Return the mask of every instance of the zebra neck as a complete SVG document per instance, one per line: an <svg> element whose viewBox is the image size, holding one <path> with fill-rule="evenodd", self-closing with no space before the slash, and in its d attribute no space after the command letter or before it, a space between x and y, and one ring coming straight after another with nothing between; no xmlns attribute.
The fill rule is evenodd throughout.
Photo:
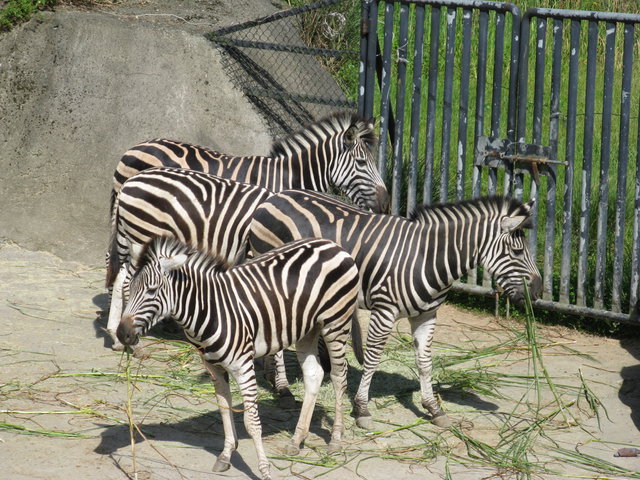
<svg viewBox="0 0 640 480"><path fill-rule="evenodd" d="M285 153L281 153L272 158L274 175L283 177L282 183L282 187L272 191L277 191L285 189L296 189L311 190L319 192L329 192L330 179L328 164L324 155L324 145L314 146L314 150L301 150L299 147L295 149L287 149Z"/></svg>

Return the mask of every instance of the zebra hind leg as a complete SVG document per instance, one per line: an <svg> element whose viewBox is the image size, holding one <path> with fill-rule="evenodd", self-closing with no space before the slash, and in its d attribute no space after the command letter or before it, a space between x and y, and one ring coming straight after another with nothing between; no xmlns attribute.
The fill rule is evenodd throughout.
<svg viewBox="0 0 640 480"><path fill-rule="evenodd" d="M411 325L416 363L418 369L421 389L421 399L422 405L430 414L432 423L439 427L446 428L452 424L451 420L441 408L433 392L432 377L432 344L436 323L436 311L432 312L426 312L415 317L409 319Z"/></svg>
<svg viewBox="0 0 640 480"><path fill-rule="evenodd" d="M320 364L318 356L318 328L315 328L312 332L300 340L296 344L296 353L303 372L303 379L305 391L299 419L293 436L289 444L286 449L286 454L293 456L298 455L302 444L308 435L313 412L324 375L324 372Z"/></svg>
<svg viewBox="0 0 640 480"><path fill-rule="evenodd" d="M222 419L224 431L224 446L213 467L213 472L222 472L229 469L231 462L231 456L238 446L238 441L233 418L231 398L231 393L229 385L227 372L221 367L216 365L212 365L203 358L204 364L211 376L215 386L216 398Z"/></svg>
<svg viewBox="0 0 640 480"><path fill-rule="evenodd" d="M284 351L281 351L272 356L271 355L264 357L264 373L266 380L270 382L274 389L278 397L278 404L280 408L290 409L296 407L295 399L289 388L289 383L286 374L286 368L284 356Z"/></svg>
<svg viewBox="0 0 640 480"><path fill-rule="evenodd" d="M366 349L364 356L363 372L357 392L354 401L354 413L358 427L368 430L373 430L374 426L372 418L368 408L369 396L369 390L373 375L379 365L383 351L396 319L396 313L393 311L372 310L371 317L367 334Z"/></svg>
<svg viewBox="0 0 640 480"><path fill-rule="evenodd" d="M342 447L342 435L344 431L344 422L343 401L347 388L347 380L346 343L349 333L348 329L345 331L331 334L330 332L323 332L324 341L331 365L330 375L335 394L335 414L330 443L328 449L329 454L339 451Z"/></svg>

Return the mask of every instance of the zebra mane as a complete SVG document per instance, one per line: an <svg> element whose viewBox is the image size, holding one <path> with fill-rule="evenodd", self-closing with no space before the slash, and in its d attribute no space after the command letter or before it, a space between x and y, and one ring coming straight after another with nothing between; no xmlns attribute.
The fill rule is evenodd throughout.
<svg viewBox="0 0 640 480"><path fill-rule="evenodd" d="M144 266L153 261L159 261L160 258L182 254L186 254L189 257L188 264L196 264L220 271L226 271L232 266L223 258L205 251L200 250L193 246L188 245L170 236L160 236L154 238L143 247L136 270L141 271Z"/></svg>
<svg viewBox="0 0 640 480"><path fill-rule="evenodd" d="M410 220L422 223L429 223L441 217L435 215L434 211L444 211L458 207L480 210L488 210L492 212L499 212L504 216L512 216L521 215L530 217L531 213L530 206L516 199L502 196L489 196L479 198L448 203L437 203L429 205L422 205L416 206L410 216ZM531 222L527 221L522 226L522 228L531 228Z"/></svg>
<svg viewBox="0 0 640 480"><path fill-rule="evenodd" d="M374 132L374 124L373 120L367 120L357 114L346 111L331 114L320 119L289 135L275 141L272 146L270 156L275 157L284 155L288 155L292 152L299 152L306 150L307 146L310 142L316 144L332 136L345 133L352 128L354 135L354 139L358 139L364 143L370 151L374 150L377 144L377 138Z"/></svg>

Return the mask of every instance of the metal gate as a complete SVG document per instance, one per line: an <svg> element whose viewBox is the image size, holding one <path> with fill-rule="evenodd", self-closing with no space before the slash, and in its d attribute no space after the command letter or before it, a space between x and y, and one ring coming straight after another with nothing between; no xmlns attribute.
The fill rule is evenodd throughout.
<svg viewBox="0 0 640 480"><path fill-rule="evenodd" d="M416 204L455 200L489 194L506 194L525 199L536 197L536 227L530 234L530 246L543 268L544 296L534 304L540 308L629 322L629 310L638 300L640 247L639 243L640 205L639 133L640 75L638 15L533 8L523 13L511 3L476 1L389 1L363 0L359 111L366 116L378 115L380 122L379 166L392 190L392 214L407 214ZM473 271L457 288L477 293L492 293L491 280Z"/></svg>

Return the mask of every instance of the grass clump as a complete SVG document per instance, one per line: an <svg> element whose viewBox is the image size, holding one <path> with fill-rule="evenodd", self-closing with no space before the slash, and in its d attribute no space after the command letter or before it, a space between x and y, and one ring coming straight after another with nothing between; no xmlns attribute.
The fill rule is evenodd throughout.
<svg viewBox="0 0 640 480"><path fill-rule="evenodd" d="M9 30L15 25L29 20L37 11L53 7L57 0L9 0L4 8L0 12L0 31Z"/></svg>

